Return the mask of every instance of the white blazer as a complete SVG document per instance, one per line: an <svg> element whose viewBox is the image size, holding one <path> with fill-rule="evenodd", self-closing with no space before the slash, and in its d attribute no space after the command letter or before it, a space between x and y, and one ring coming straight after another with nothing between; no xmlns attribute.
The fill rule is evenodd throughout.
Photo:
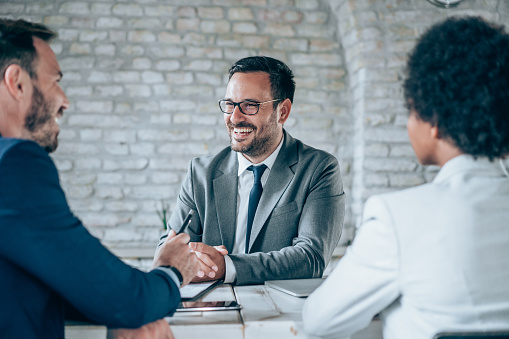
<svg viewBox="0 0 509 339"><path fill-rule="evenodd" d="M348 336L368 326L373 316L381 311L384 339L431 339L435 333L445 330L494 329L509 328L509 180L497 162L461 155L446 163L431 183L397 192L374 196L366 202L362 225L358 230L355 240L328 279L306 301L303 311L304 328L311 334L329 337Z"/></svg>

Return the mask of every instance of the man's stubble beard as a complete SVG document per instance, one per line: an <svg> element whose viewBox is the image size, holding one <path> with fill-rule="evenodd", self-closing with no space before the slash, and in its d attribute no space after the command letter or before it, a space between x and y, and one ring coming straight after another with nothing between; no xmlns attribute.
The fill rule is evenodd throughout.
<svg viewBox="0 0 509 339"><path fill-rule="evenodd" d="M25 128L30 132L31 140L37 143L49 153L55 151L58 146L58 140L57 135L44 129L52 119L52 110L51 106L37 86L34 83L32 101L30 109L25 120Z"/></svg>
<svg viewBox="0 0 509 339"><path fill-rule="evenodd" d="M230 141L230 146L233 151L238 152L250 157L257 157L261 155L266 154L277 141L277 110L274 110L270 117L268 123L259 130L254 128L253 132L257 131L261 132L252 140L250 144L242 146L243 145L234 145L232 136L233 132L233 127L250 127L255 128L254 125L241 123L234 125L230 122L228 122L228 129Z"/></svg>

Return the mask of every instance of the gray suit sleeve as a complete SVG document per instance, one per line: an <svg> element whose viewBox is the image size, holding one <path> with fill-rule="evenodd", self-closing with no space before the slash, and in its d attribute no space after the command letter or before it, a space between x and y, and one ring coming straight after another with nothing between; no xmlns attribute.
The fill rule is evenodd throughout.
<svg viewBox="0 0 509 339"><path fill-rule="evenodd" d="M338 162L333 156L329 156L314 168L307 168L306 171L313 171L309 185L301 189L307 189L307 193L303 196L301 214L298 220L298 235L293 239L292 244L279 250L266 252L263 243L258 253L230 255L237 272L237 284L259 284L267 280L284 279L311 278L321 277L339 241L343 224L345 205L343 189ZM277 237L277 230L273 230L275 236ZM284 217L281 223L285 222Z"/></svg>
<svg viewBox="0 0 509 339"><path fill-rule="evenodd" d="M196 211L197 209L194 197L193 184L193 161L189 162L188 170L180 191L176 206L168 222L168 230L173 229L177 232L191 209ZM185 232L189 234L192 242L197 242L201 241L202 229L200 218L198 213L195 213L190 223Z"/></svg>

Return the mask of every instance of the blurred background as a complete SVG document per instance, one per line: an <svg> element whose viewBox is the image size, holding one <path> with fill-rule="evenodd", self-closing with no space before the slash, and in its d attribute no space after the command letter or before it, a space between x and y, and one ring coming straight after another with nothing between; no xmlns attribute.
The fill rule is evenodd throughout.
<svg viewBox="0 0 509 339"><path fill-rule="evenodd" d="M135 266L148 267L160 234L164 231L161 212L172 213L190 158L214 153L230 144L217 100L224 97L227 81L227 72L232 63L245 56L266 55L285 61L294 72L297 88L291 115L285 127L289 133L306 143L334 154L339 159L347 198L346 224L339 246L344 247L353 239L365 199L370 195L417 185L431 181L438 168L420 166L413 154L406 132L407 115L400 86L407 54L413 46L417 37L430 25L452 15L477 15L501 24L509 24L509 2L501 0L349 0L75 0L0 0L0 16L43 23L59 33L52 45L64 74L62 85L72 104L61 120L60 146L53 156L61 175L60 179L72 209L90 231L112 250Z"/></svg>

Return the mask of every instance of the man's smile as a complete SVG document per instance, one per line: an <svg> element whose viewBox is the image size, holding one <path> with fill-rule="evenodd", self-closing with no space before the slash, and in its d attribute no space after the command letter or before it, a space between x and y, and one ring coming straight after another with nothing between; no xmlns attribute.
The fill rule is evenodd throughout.
<svg viewBox="0 0 509 339"><path fill-rule="evenodd" d="M233 128L233 132L237 138L244 138L248 136L254 129L250 127L236 127L238 128Z"/></svg>

